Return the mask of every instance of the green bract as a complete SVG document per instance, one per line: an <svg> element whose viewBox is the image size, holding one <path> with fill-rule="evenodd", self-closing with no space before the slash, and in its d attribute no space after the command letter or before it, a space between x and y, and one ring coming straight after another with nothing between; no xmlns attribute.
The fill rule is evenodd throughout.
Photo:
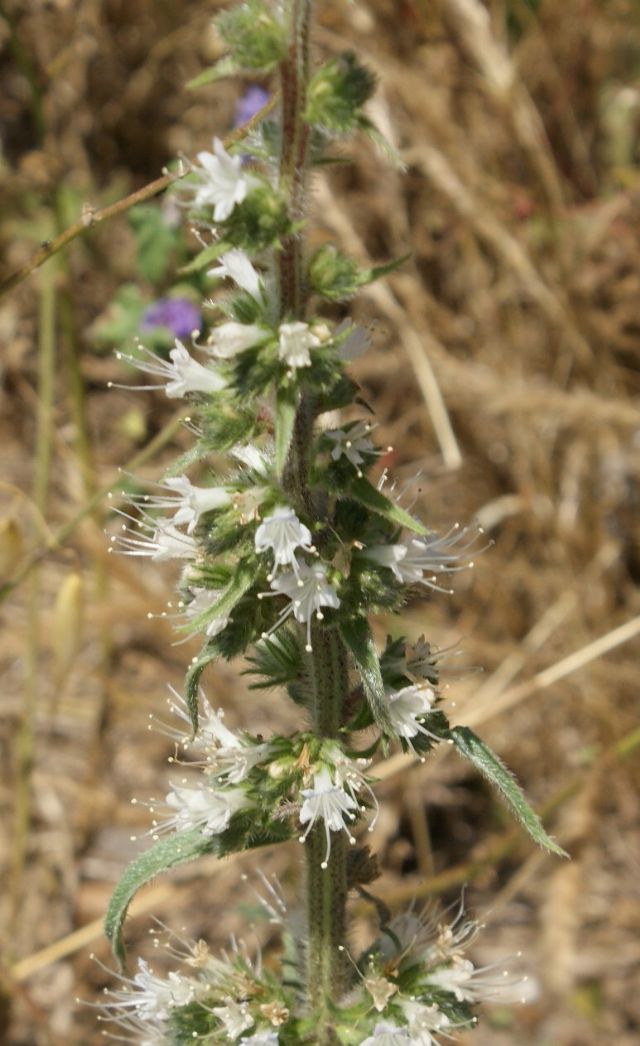
<svg viewBox="0 0 640 1046"><path fill-rule="evenodd" d="M237 68L264 71L270 71L283 59L286 52L286 27L278 16L276 5L270 4L263 0L248 0L217 16L216 25L221 36L232 50L234 62Z"/></svg>
<svg viewBox="0 0 640 1046"><path fill-rule="evenodd" d="M359 127L359 110L374 93L376 82L375 76L365 67L360 64L353 52L346 52L341 56L326 63L312 78L309 88L306 116L309 123L319 125L331 131L346 133Z"/></svg>

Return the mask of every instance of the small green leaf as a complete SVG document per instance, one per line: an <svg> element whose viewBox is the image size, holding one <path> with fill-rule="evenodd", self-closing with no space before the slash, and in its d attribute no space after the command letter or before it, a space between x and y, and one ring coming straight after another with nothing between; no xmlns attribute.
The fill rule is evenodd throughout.
<svg viewBox="0 0 640 1046"><path fill-rule="evenodd" d="M187 82L186 87L191 90L210 84L226 77L235 75L238 71L238 66L232 55L226 55L213 65L194 78Z"/></svg>
<svg viewBox="0 0 640 1046"><path fill-rule="evenodd" d="M387 700L378 657L373 639L366 618L354 618L340 623L340 630L343 639L353 656L360 673L367 699L376 723L385 734L393 736L395 732L388 714Z"/></svg>
<svg viewBox="0 0 640 1046"><path fill-rule="evenodd" d="M115 890L110 901L105 923L105 932L112 945L115 957L122 969L125 963L125 950L122 938L122 929L128 908L133 898L140 888L149 882L159 874L203 855L215 853L218 846L218 838L205 836L198 830L177 833L158 842L149 850L137 857L130 863Z"/></svg>
<svg viewBox="0 0 640 1046"><path fill-rule="evenodd" d="M537 844L560 856L568 857L567 853L547 834L539 818L530 806L525 796L512 773L501 760L471 729L466 727L454 727L450 732L450 736L461 754L471 762L475 767L500 793L517 819L528 832Z"/></svg>
<svg viewBox="0 0 640 1046"><path fill-rule="evenodd" d="M187 275L200 271L215 261L230 248L230 244L223 241L219 241L206 247L200 252L188 263L179 269L179 273Z"/></svg>
<svg viewBox="0 0 640 1046"><path fill-rule="evenodd" d="M429 534L428 529L412 516L384 495L363 476L355 479L349 486L349 495L368 508L396 524L424 536Z"/></svg>
<svg viewBox="0 0 640 1046"><path fill-rule="evenodd" d="M280 478L284 470L287 460L294 430L296 411L296 397L290 389L280 387L277 391L275 419L275 462L277 474Z"/></svg>

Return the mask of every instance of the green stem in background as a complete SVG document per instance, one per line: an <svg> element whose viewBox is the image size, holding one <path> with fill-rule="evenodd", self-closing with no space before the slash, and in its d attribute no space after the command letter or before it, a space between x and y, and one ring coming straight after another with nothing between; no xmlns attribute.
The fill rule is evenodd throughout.
<svg viewBox="0 0 640 1046"><path fill-rule="evenodd" d="M73 278L68 254L63 254L60 259L60 265L66 279L59 296L60 328L64 346L67 382L75 433L75 450L82 477L82 487L85 501L92 501L95 497L98 487L87 409L85 380L81 368L81 344L76 321L74 296L72 292ZM98 723L103 727L108 711L108 683L111 674L112 648L112 638L107 624L103 622L99 625L100 663ZM109 577L104 556L90 552L94 603L99 606L106 605ZM65 221L64 192L59 187L55 200L57 232L64 229ZM99 767L106 755L103 749L100 726L95 743L95 765ZM104 522L104 514L99 503L92 513L94 523L101 528Z"/></svg>
<svg viewBox="0 0 640 1046"><path fill-rule="evenodd" d="M86 504L82 506L74 516L52 533L47 541L30 553L11 580L0 586L0 605L9 596L49 553L61 547L82 521L88 517L115 488L122 485L122 472L134 472L154 458L158 451L168 444L185 421L185 409L181 408L147 445L130 459L122 470L106 484L99 488Z"/></svg>
<svg viewBox="0 0 640 1046"><path fill-rule="evenodd" d="M38 699L38 665L40 645L40 575L36 570L32 575L28 593L24 701L15 740L15 772L14 827L11 886L12 926L17 927L21 908L22 882L26 858L31 815L31 787ZM40 300L39 325L35 465L33 484L33 501L39 513L44 516L46 512L50 474L53 420L55 367L56 361L56 306L55 269L49 269L43 279Z"/></svg>
<svg viewBox="0 0 640 1046"><path fill-rule="evenodd" d="M18 32L12 16L6 11L4 1L0 0L0 15L7 24L9 31L9 46L14 58L17 67L28 82L30 93L30 102L33 127L36 140L39 146L43 144L46 131L46 126L44 110L44 91L41 74L34 63Z"/></svg>

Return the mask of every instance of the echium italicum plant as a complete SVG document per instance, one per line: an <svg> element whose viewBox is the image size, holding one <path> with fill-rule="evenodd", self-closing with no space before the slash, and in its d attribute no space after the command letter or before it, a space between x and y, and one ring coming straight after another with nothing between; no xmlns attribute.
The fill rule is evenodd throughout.
<svg viewBox="0 0 640 1046"><path fill-rule="evenodd" d="M203 638L203 648L188 668L183 695L170 699L176 726L163 728L177 743L180 769L163 804L154 803L153 846L134 861L115 891L106 930L123 964L122 923L137 888L160 872L203 855L223 855L297 838L305 845L304 932L291 930L283 897L269 880L264 902L283 930L279 966L235 942L223 957L213 957L205 943L169 937L168 950L180 967L163 977L141 961L135 974L107 993L102 1017L114 1038L144 1044L217 1043L372 1046L437 1043L475 1025L475 1004L492 994L499 975L475 967L465 952L477 929L461 912L440 922L433 912L391 914L378 902L378 940L358 956L349 947L348 898L353 891L370 898L377 863L362 839L361 827L375 823L375 755L395 744L423 760L441 742L453 745L493 783L537 842L559 853L503 764L469 728L450 727L439 691L438 653L424 640L389 639L382 651L375 645L368 617L397 613L420 586L439 594L448 576L468 565L479 531L455 527L440 536L399 504L385 478L371 479L380 453L347 365L367 348L368 335L347 318L335 325L326 306L351 300L360 287L391 269L363 270L333 246L306 247L306 196L313 168L331 162L333 145L357 130L379 137L362 109L375 88L373 75L350 52L316 66L309 58L313 0L248 0L220 14L216 25L230 52L204 79L237 73L272 82L272 99L232 147L215 140L181 182L178 196L198 229L203 250L193 264L224 285L223 294L207 304L216 322L187 345L177 339L167 359L141 348L131 361L171 398L186 398L195 444L152 493L135 497L116 547L132 555L179 562L178 629ZM230 730L199 688L203 669L213 661L243 656L256 689L282 687L301 710L302 729L288 736L260 736ZM210 485L196 485L184 474L213 455L227 465Z"/></svg>

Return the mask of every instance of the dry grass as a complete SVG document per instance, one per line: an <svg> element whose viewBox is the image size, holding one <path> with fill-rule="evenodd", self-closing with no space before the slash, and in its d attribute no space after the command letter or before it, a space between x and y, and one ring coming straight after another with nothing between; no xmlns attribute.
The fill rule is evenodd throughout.
<svg viewBox="0 0 640 1046"><path fill-rule="evenodd" d="M401 758L384 767L384 812L374 841L386 868L379 890L390 904L436 893L450 901L467 882L469 902L488 917L478 958L489 961L520 950L534 989L529 1005L495 1009L472 1040L480 1046L632 1046L640 1030L637 980L640 967L640 843L637 748L640 411L638 400L640 263L639 218L640 16L634 0L509 0L480 5L478 0L379 0L374 4L324 3L317 41L324 54L352 44L380 74L373 115L393 140L409 169L396 172L371 146L359 142L354 165L314 185L316 236L336 240L363 261L413 252L411 263L356 304L358 318L377 321L374 352L358 365L358 380L379 414L381 440L396 447L389 463L403 480L421 470L415 496L434 528L477 515L495 542L453 597L410 607L408 628L444 646L460 641L464 654L451 660L450 693L456 717L475 724L513 767L573 860L570 866L534 853L463 764L447 753L410 772ZM97 1043L93 1013L75 1007L74 996L92 997L106 980L87 952L108 958L98 922L144 818L128 801L157 791L166 771L164 741L146 730L147 714L162 707L166 681L179 685L189 647L172 648L169 628L145 615L163 607L168 580L157 569L106 556L103 500L23 580L4 603L0 802L3 808L0 916L4 930L0 1040L18 1046ZM224 84L190 95L182 85L217 53L207 26L216 4L164 2L4 0L0 5L0 116L3 132L0 238L7 273L24 263L40 243L78 218L82 205L103 206L158 176L164 163L181 149L193 154L229 126L238 84ZM95 352L89 328L123 281L136 279L130 230L120 218L98 228L0 302L3 473L0 488L0 566L5 577L40 550L171 418L157 397L106 391L116 361ZM142 907L173 925L222 939L242 921L234 906L247 898L235 865L191 867L141 897ZM266 713L227 667L208 674L207 691L240 723L288 723L284 701ZM295 849L262 856L292 887L298 871ZM179 428L172 445L140 468L150 477L187 439ZM131 922L131 946L146 948L147 918Z"/></svg>

